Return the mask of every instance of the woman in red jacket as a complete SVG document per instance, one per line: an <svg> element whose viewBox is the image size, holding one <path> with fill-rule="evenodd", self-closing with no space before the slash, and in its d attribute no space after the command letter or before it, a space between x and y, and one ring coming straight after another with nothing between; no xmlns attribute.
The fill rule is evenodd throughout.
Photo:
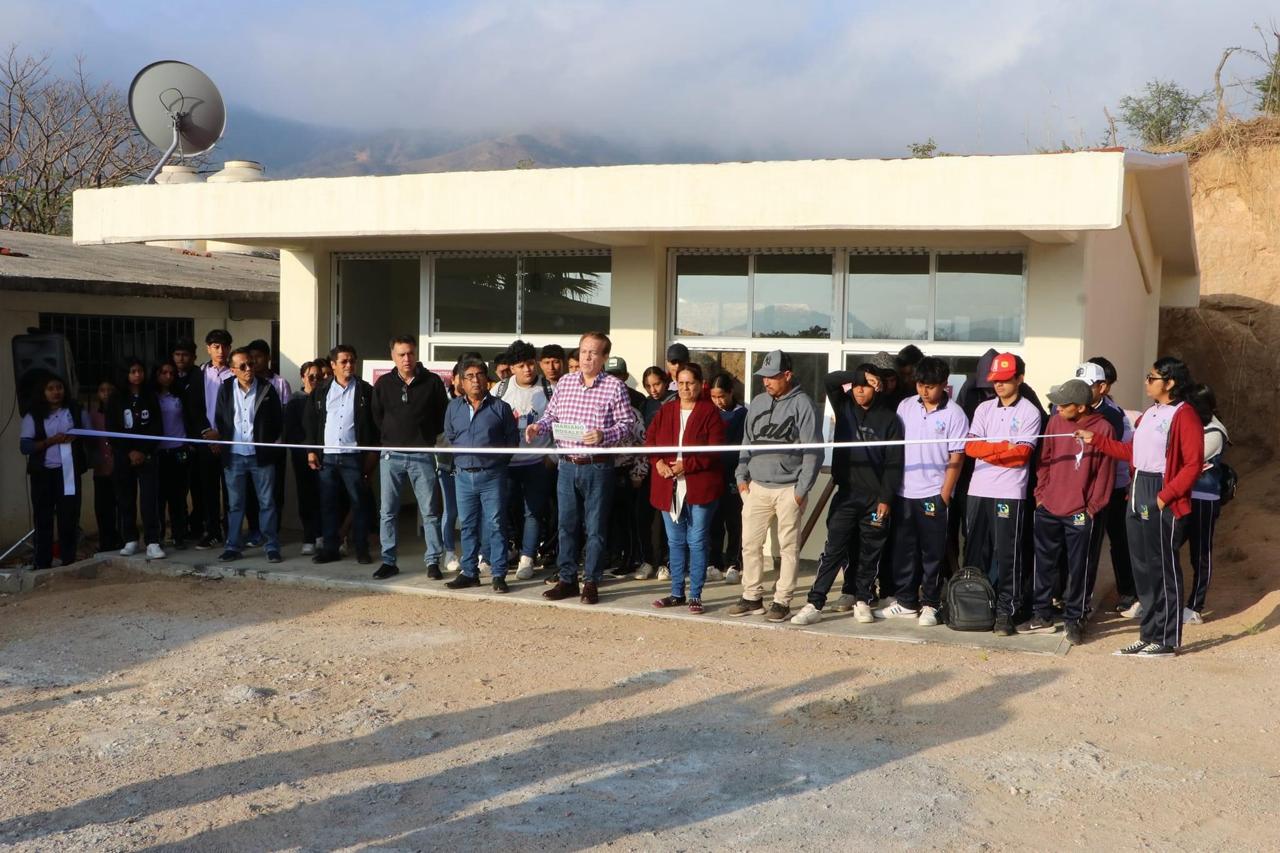
<svg viewBox="0 0 1280 853"><path fill-rule="evenodd" d="M650 483L650 503L661 513L669 542L671 594L655 601L654 606L660 608L688 605L691 613L704 613L701 597L706 574L708 530L719 498L723 491L723 480L718 453L667 453L649 456L653 472ZM702 398L702 373L698 364L690 364L679 369L676 377L677 398L662 405L646 432L645 443L651 447L723 445L725 430L715 404ZM689 596L685 596L686 574L689 578Z"/></svg>
<svg viewBox="0 0 1280 853"><path fill-rule="evenodd" d="M1135 473L1126 514L1126 525L1138 596L1143 612L1139 640L1114 653L1142 657L1173 656L1181 642L1183 582L1178 553L1185 535L1185 520L1191 509L1191 492L1203 466L1203 429L1197 412L1183 399L1192 381L1187 366L1180 359L1165 357L1156 361L1145 377L1145 392L1154 403L1139 417L1132 440L1124 442L1085 430L1075 432L1086 443L1094 443L1106 455L1131 463Z"/></svg>

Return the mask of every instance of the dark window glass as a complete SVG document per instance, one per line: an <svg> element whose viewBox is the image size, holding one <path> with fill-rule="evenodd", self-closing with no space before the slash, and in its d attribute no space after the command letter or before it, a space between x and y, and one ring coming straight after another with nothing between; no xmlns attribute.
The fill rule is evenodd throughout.
<svg viewBox="0 0 1280 853"><path fill-rule="evenodd" d="M578 334L591 330L609 332L611 293L611 259L607 256L578 257L531 257L524 260L524 291L522 329L524 334Z"/></svg>
<svg viewBox="0 0 1280 853"><path fill-rule="evenodd" d="M390 340L397 335L417 336L420 323L420 261L416 258L394 259L342 259L339 268L339 342L354 346L361 359L385 360L390 358Z"/></svg>
<svg viewBox="0 0 1280 853"><path fill-rule="evenodd" d="M435 262L434 293L434 333L463 332L516 334L516 312L517 260L512 258L438 258Z"/></svg>

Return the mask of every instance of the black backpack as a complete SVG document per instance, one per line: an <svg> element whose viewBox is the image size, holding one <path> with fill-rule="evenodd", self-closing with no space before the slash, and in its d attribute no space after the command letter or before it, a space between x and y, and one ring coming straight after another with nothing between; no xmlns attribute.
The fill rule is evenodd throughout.
<svg viewBox="0 0 1280 853"><path fill-rule="evenodd" d="M942 621L954 631L989 631L993 629L995 620L996 594L985 573L974 567L965 567L950 579L945 588L942 605Z"/></svg>
<svg viewBox="0 0 1280 853"><path fill-rule="evenodd" d="M1215 463L1220 489L1220 506L1224 506L1234 498L1237 489L1238 475L1234 468L1220 459Z"/></svg>

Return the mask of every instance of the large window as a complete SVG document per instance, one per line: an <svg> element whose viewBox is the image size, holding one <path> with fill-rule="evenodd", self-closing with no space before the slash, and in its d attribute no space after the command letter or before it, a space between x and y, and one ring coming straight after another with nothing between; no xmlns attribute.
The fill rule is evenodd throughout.
<svg viewBox="0 0 1280 853"><path fill-rule="evenodd" d="M881 254L869 255L851 254L849 258L845 307L846 337L856 339L897 340L922 340L928 338L930 291L930 255L923 254Z"/></svg>
<svg viewBox="0 0 1280 853"><path fill-rule="evenodd" d="M937 258L935 339L945 341L972 341L1017 342L1021 340L1024 294L1023 259L1021 254L939 254Z"/></svg>
<svg viewBox="0 0 1280 853"><path fill-rule="evenodd" d="M576 335L589 330L608 331L611 296L611 259L608 255L568 256L444 257L435 258L433 333Z"/></svg>
<svg viewBox="0 0 1280 853"><path fill-rule="evenodd" d="M434 332L511 333L516 332L517 283L518 279L517 260L513 257L436 258L434 276Z"/></svg>
<svg viewBox="0 0 1280 853"><path fill-rule="evenodd" d="M578 334L593 330L608 331L610 324L611 283L611 258L606 256L566 257L531 257L523 260L523 299L521 332L527 334Z"/></svg>
<svg viewBox="0 0 1280 853"><path fill-rule="evenodd" d="M124 358L136 357L151 365L171 355L173 345L180 340L193 338L194 323L192 318L174 318L42 313L39 317L39 327L42 332L57 333L65 336L69 344L77 378L82 394L93 394L102 380L119 381L118 373Z"/></svg>
<svg viewBox="0 0 1280 853"><path fill-rule="evenodd" d="M832 256L828 254L812 255L773 254L754 257L752 316L752 336L758 338L830 338L833 313Z"/></svg>
<svg viewBox="0 0 1280 853"><path fill-rule="evenodd" d="M420 261L416 258L396 258L392 259L342 259L339 264L337 329L339 341L354 346L360 359L388 359L390 350L389 343L394 336L417 333L419 327Z"/></svg>
<svg viewBox="0 0 1280 853"><path fill-rule="evenodd" d="M676 259L676 289L675 336L744 336L748 334L749 256L681 255Z"/></svg>

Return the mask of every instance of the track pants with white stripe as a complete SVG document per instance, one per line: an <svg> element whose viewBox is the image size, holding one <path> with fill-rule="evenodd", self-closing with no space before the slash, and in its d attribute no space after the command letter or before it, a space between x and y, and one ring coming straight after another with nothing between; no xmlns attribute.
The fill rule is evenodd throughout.
<svg viewBox="0 0 1280 853"><path fill-rule="evenodd" d="M1181 643L1182 623L1183 581L1178 552L1185 536L1186 520L1176 518L1169 506L1162 510L1157 506L1157 496L1163 485L1163 475L1136 471L1126 517L1127 532L1137 594L1143 609L1140 637L1145 642L1177 647Z"/></svg>
<svg viewBox="0 0 1280 853"><path fill-rule="evenodd" d="M1063 595L1065 621L1069 623L1084 620L1090 591L1088 580L1089 557L1095 522L1087 513L1081 512L1065 516L1057 516L1041 506L1034 511L1033 534L1035 549L1033 605L1035 616L1048 620L1053 616L1052 600L1058 585L1060 572L1065 569L1066 580Z"/></svg>
<svg viewBox="0 0 1280 853"><path fill-rule="evenodd" d="M939 607L941 599L941 578L945 564L948 522L948 507L939 496L921 499L899 497L895 499L891 515L894 525L892 562L894 567L897 602L914 611L922 606Z"/></svg>
<svg viewBox="0 0 1280 853"><path fill-rule="evenodd" d="M1189 547L1193 576L1192 585L1186 606L1199 614L1204 608L1213 566L1213 547L1215 527L1220 511L1220 501L1192 498L1192 513L1187 517L1186 536Z"/></svg>
<svg viewBox="0 0 1280 853"><path fill-rule="evenodd" d="M978 568L989 574L994 560L995 574L992 580L997 592L996 615L1012 617L1023 604L1023 559L1022 538L1024 534L1025 516L1021 499L978 497L970 495L966 499L966 521L965 566Z"/></svg>

